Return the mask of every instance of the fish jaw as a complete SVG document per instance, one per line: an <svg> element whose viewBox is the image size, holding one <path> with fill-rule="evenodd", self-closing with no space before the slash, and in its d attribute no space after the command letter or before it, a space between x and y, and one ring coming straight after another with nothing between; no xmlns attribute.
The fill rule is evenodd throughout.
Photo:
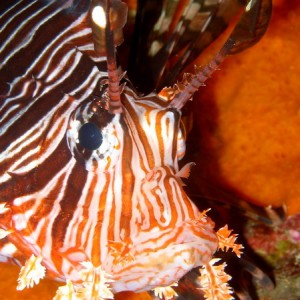
<svg viewBox="0 0 300 300"><path fill-rule="evenodd" d="M116 252L109 252L107 259L102 265L103 269L109 274L113 280L110 285L114 293L125 291L133 291L138 292L151 290L157 287L169 286L181 279L187 273L192 269L206 264L211 260L218 247L218 239L213 229L213 223L208 217L197 220L191 220L185 221L178 225L174 228L161 231L156 228L149 232L142 232L136 237L131 245L127 244L128 249L126 255L121 256L121 250L118 257Z"/></svg>

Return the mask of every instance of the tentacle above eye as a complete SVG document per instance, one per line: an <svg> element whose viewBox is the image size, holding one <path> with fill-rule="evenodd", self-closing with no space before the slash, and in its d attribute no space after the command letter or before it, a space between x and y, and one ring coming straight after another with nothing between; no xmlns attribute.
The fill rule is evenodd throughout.
<svg viewBox="0 0 300 300"><path fill-rule="evenodd" d="M98 55L105 55L107 59L107 66L108 78L107 83L108 85L107 92L109 99L109 108L112 113L118 113L122 112L121 98L120 95L122 91L122 87L120 85L120 79L122 72L118 69L116 60L115 49L116 46L122 43L123 39L122 29L126 22L127 14L127 6L122 2L118 0L93 0L91 4L90 11L94 40L95 48Z"/></svg>

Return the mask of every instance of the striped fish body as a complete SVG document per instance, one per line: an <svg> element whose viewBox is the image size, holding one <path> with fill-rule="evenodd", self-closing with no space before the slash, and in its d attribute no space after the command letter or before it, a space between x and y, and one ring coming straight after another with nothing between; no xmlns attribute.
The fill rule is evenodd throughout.
<svg viewBox="0 0 300 300"><path fill-rule="evenodd" d="M2 261L23 264L18 281L18 290L31 286L46 274L67 284L57 292L56 300L69 296L87 299L111 299L114 293L122 291L140 291L156 289L158 295L170 298L176 294L170 287L194 267L206 266L202 284L209 292L211 284L224 292L229 300L232 292L226 285L227 278L219 265L214 271L212 256L218 248L225 250L231 249L239 255L241 246L234 243L235 239L226 228L215 232L213 221L197 209L183 190L181 178L187 176L190 164L180 169L178 163L185 151L183 132L180 123L182 106L217 67L220 60L232 50L233 43L227 44L213 62L202 72L196 69L194 74L186 75L181 85L140 97L129 80L111 68L109 52L101 56L101 41L95 41L98 33L91 19L95 9L100 7L112 23L103 25L106 30L123 23L114 17L110 6L124 18L125 7L119 0L105 1L101 0L37 1L21 0L6 4L0 15L0 98L0 252ZM155 46L163 39L165 32L158 32L154 37L147 64L152 65L150 80L152 89L167 83L186 66L184 57L177 62L176 72L167 77L164 66L176 47L171 47L181 31L177 28L167 48ZM212 7L211 13L231 1L203 1L190 1L194 9ZM157 69L154 64L160 51L163 67ZM183 49L188 49L189 41L182 41ZM207 275L214 279L212 284L207 283ZM114 89L121 79L125 83ZM191 19L190 9L185 14ZM112 97L121 98L112 102ZM117 110L110 110L116 104Z"/></svg>
<svg viewBox="0 0 300 300"><path fill-rule="evenodd" d="M178 174L178 157L183 155L183 138L180 128L180 111L168 107L167 103L155 94L139 98L130 87L125 87L122 97L123 113L112 115L104 108L105 102L101 91L103 79L108 77L103 63L106 57L98 57L93 50L91 29L87 25L87 9L78 14L71 1L66 1L62 6L54 1L20 1L2 16L2 30L1 69L1 104L0 201L6 204L1 214L1 229L12 232L2 240L2 260L20 263L31 256L40 257L49 275L57 279L78 283L82 282L82 272L89 268L82 262L88 262L95 268L101 267L110 276L112 292L125 290L140 291L170 284L178 280L191 269L206 263L210 260L218 245L212 222L200 213L184 192ZM103 140L100 148L91 150L81 147L79 140L79 131L83 124L95 122L101 130ZM9 73L12 63L15 67L13 74ZM88 1L79 4L87 8Z"/></svg>

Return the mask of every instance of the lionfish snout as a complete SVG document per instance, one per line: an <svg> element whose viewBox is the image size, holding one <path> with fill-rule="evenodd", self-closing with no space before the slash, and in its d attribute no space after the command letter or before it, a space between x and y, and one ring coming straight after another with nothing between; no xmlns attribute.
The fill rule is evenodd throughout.
<svg viewBox="0 0 300 300"><path fill-rule="evenodd" d="M157 167L147 174L140 186L140 191L136 200L138 204L132 213L137 216L135 227L130 237L120 242L113 242L108 245L109 250L106 262L102 263L107 273L112 275L114 280L111 285L114 291L118 292L124 290L141 291L160 286L168 286L177 281L193 268L208 264L218 246L218 239L214 229L214 224L204 213L200 213L183 191L182 184L176 175L170 167Z"/></svg>
<svg viewBox="0 0 300 300"><path fill-rule="evenodd" d="M203 214L199 214L198 219L181 221L176 224L171 224L167 227L157 226L149 230L142 230L132 239L123 243L113 243L109 246L111 250L105 263L102 264L106 272L111 275L114 281L111 284L113 291L118 292L126 290L136 291L143 291L156 288L157 287L170 286L181 279L184 275L192 269L207 264L211 259L218 246L218 239L216 234L213 229L214 225L212 221Z"/></svg>

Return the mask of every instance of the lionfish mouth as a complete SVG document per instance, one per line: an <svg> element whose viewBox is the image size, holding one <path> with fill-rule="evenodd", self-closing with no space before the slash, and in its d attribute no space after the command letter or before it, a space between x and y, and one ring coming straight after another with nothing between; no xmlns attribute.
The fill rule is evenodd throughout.
<svg viewBox="0 0 300 300"><path fill-rule="evenodd" d="M123 244L123 250L117 256L114 250L102 264L105 271L109 274L114 281L111 284L113 291L117 292L126 291L145 291L160 286L168 286L176 282L192 269L208 263L211 258L211 254L217 250L218 244L218 239L214 231L212 222L208 218L204 217L196 221L186 221L171 229L161 231L157 228L152 229L151 232L145 232L137 236L135 240L130 244ZM111 247L121 246L115 244Z"/></svg>

